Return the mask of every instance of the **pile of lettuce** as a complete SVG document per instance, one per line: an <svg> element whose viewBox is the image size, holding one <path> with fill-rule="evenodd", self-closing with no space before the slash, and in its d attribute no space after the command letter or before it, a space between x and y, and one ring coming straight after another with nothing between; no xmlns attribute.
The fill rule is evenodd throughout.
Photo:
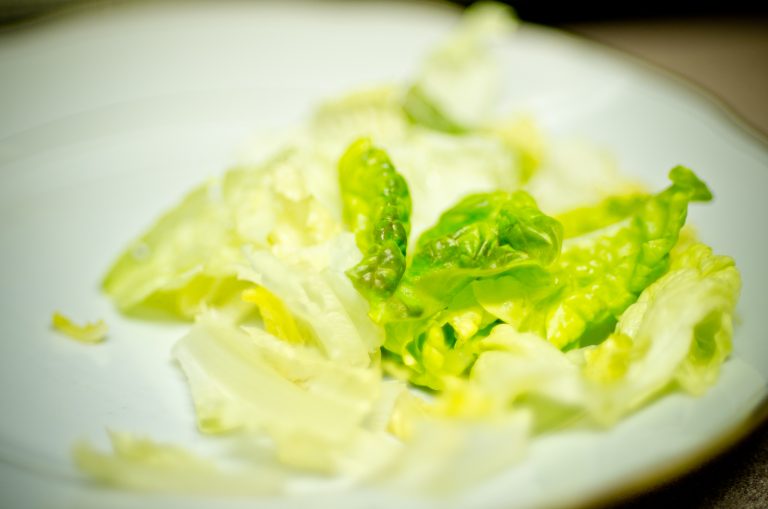
<svg viewBox="0 0 768 509"><path fill-rule="evenodd" d="M106 454L83 442L75 451L76 464L100 481L143 490L265 493L286 490L299 479L337 479L418 487L459 486L482 479L514 461L530 436L576 422L607 426L668 390L700 394L712 385L731 350L732 322L741 280L732 259L714 254L685 224L689 204L711 200L710 190L691 170L681 166L669 170L669 186L652 193L619 173L609 155L584 143L547 139L529 117L489 119L499 76L489 46L514 28L514 19L500 6L484 6L468 12L454 35L428 57L413 83L362 90L322 105L306 125L258 157L195 189L122 253L104 280L104 289L124 313L138 317L170 316L195 322L172 352L188 380L200 432L227 442L226 452L210 460L180 447L122 433L112 434L114 450Z"/></svg>

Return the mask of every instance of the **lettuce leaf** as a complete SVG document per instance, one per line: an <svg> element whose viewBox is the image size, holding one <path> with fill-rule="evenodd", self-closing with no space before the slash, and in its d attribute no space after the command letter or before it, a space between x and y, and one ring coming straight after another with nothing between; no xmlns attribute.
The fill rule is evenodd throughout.
<svg viewBox="0 0 768 509"><path fill-rule="evenodd" d="M689 169L679 166L670 171L671 186L654 196L637 198L612 199L589 211L571 212L566 219L570 234L580 233L564 241L562 254L547 274L529 273L523 281L511 278L475 282L475 297L484 309L504 322L545 337L559 348L572 348L602 341L613 329L617 320L627 307L635 301L642 290L668 270L670 253L685 222L689 201L709 201L711 195L705 184ZM588 224L575 221L587 217Z"/></svg>
<svg viewBox="0 0 768 509"><path fill-rule="evenodd" d="M542 210L548 214L555 216L584 207L592 207L611 197L638 194L647 194L645 187L622 172L613 154L604 148L577 138L556 139L546 140L546 146L535 154L537 163L524 187L536 200Z"/></svg>
<svg viewBox="0 0 768 509"><path fill-rule="evenodd" d="M249 471L228 472L213 462L181 446L158 442L150 439L123 432L109 432L112 452L101 452L87 442L80 442L74 447L73 456L77 467L96 481L110 486L146 492L167 493L191 493L211 495L236 494L264 495L276 493L284 483L286 473L270 468L253 468Z"/></svg>
<svg viewBox="0 0 768 509"><path fill-rule="evenodd" d="M287 487L290 476L287 470L274 463L252 461L247 463L231 458L228 464L210 459L188 447L154 440L127 432L109 431L110 451L101 451L88 442L80 441L73 447L73 457L78 468L90 476L92 480L110 487L164 494L192 494L210 496L274 496Z"/></svg>
<svg viewBox="0 0 768 509"><path fill-rule="evenodd" d="M240 278L265 288L279 300L308 336L302 339L306 343L316 345L331 359L344 365L367 366L370 362L370 355L379 349L382 339L382 334L379 328L366 317L364 301L355 291L345 274L325 269L315 272L277 257L267 250L245 250L248 266L241 266L238 274Z"/></svg>
<svg viewBox="0 0 768 509"><path fill-rule="evenodd" d="M237 280L237 267L245 262L241 248L246 244L270 249L282 256L290 255L299 249L323 243L339 233L339 226L332 213L309 189L308 177L296 167L296 155L278 154L274 159L259 167L237 168L229 171L220 179L209 182L192 191L179 205L165 214L118 258L104 279L103 287L122 311L145 315L155 312L190 319L205 307L229 308L237 316L245 314L253 307L243 303L239 293L249 285Z"/></svg>
<svg viewBox="0 0 768 509"><path fill-rule="evenodd" d="M469 195L443 214L436 225L422 234L416 244L411 262L393 296L384 302L372 312L372 317L385 326L387 337L383 347L402 359L408 367L423 375L411 380L436 388L440 387L438 372L447 368L447 374L460 374L472 359L471 345L466 344L466 352L460 348L483 324L484 315L478 306L472 306L472 295L466 289L475 279L492 277L529 267L546 267L554 261L560 250L561 229L559 223L540 212L532 198L524 192L507 193L500 192ZM458 361L451 363L446 354Z"/></svg>
<svg viewBox="0 0 768 509"><path fill-rule="evenodd" d="M541 337L531 333L522 333L505 323L495 327L488 336L480 341L481 352L470 373L470 380L479 385L496 398L508 404L523 396L534 394L576 406L584 403L584 390L579 369L563 352Z"/></svg>
<svg viewBox="0 0 768 509"><path fill-rule="evenodd" d="M590 402L592 412L601 421L610 423L641 405L671 385L676 384L689 393L700 394L715 382L721 366L731 351L733 315L740 288L740 277L731 258L714 255L709 247L695 243L674 255L669 272L646 289L637 301L624 312L611 336L601 344L584 349L584 374L591 384Z"/></svg>
<svg viewBox="0 0 768 509"><path fill-rule="evenodd" d="M362 423L377 398L381 377L375 368L347 366L329 359L319 350L310 346L292 345L276 338L258 327L242 329L216 314L209 313L199 317L191 332L181 339L174 349L174 355L186 374L192 391L199 427L203 432L215 434L236 431L263 431L280 443L292 440L309 441L325 448L341 447ZM308 456L305 466L317 466L317 462Z"/></svg>
<svg viewBox="0 0 768 509"><path fill-rule="evenodd" d="M363 253L363 259L354 267L348 270L347 274L357 289L369 300L384 299L394 292L405 270L407 245L410 228L411 201L407 183L396 170L384 151L373 146L369 139L360 139L349 147L339 162L339 179L345 224L356 233L357 245Z"/></svg>
<svg viewBox="0 0 768 509"><path fill-rule="evenodd" d="M434 51L424 62L420 73L415 82L405 95L403 107L411 121L437 131L458 134L478 125L486 119L499 92L500 84L498 68L487 49L493 41L512 32L516 26L515 14L509 7L499 4L480 2L467 10L454 34Z"/></svg>

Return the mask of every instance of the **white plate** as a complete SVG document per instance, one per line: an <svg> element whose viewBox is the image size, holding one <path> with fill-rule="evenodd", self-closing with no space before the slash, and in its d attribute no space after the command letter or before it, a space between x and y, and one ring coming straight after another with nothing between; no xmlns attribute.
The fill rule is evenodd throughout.
<svg viewBox="0 0 768 509"><path fill-rule="evenodd" d="M0 507L206 507L214 501L113 492L86 484L71 466L71 443L82 436L104 443L104 427L142 432L155 437L183 442L196 440L188 394L180 373L169 361L169 348L185 327L142 324L119 317L97 287L102 274L126 242L197 182L226 168L234 159L235 148L253 131L278 129L298 123L318 100L361 85L408 78L422 56L455 23L456 11L433 5L354 3L227 3L133 4L80 13L0 36L0 279L2 286L0 329ZM715 250L735 256L744 278L735 350L716 388L698 400L678 395L665 398L605 432L570 431L536 439L524 461L476 491L449 502L461 507L568 506L600 498L685 468L713 451L753 423L768 391L768 323L765 221L768 217L768 149L716 105L681 82L607 50L554 31L526 26L500 50L507 79L507 108L531 111L552 134L584 137L611 150L622 167L658 187L663 184L668 168L680 162L692 167L715 189L716 201L693 209L691 219ZM50 314L57 308L77 317L103 318L113 326L110 342L92 348L76 344L49 331ZM405 497L351 490L320 501L337 507L450 505ZM216 500L215 507L295 507L302 499Z"/></svg>

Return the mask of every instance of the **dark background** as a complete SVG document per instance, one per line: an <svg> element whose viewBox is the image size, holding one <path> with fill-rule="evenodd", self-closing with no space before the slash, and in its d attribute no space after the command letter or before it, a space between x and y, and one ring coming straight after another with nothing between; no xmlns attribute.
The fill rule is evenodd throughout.
<svg viewBox="0 0 768 509"><path fill-rule="evenodd" d="M515 0L504 2L513 6L521 19L542 24L555 24L632 19L667 18L672 17L739 16L768 15L768 2L739 0L731 1L698 0L676 1L647 0L625 1L619 0L607 1L584 0L580 1ZM472 1L457 1L461 5L470 5Z"/></svg>
<svg viewBox="0 0 768 509"><path fill-rule="evenodd" d="M629 1L617 0L611 1L589 0L556 1L536 0L511 0L506 2L514 7L521 19L542 24L557 24L632 19L728 16L768 16L768 3L763 0L689 0L681 1L643 0ZM88 3L82 0L0 0L0 23L8 23L24 20L63 6ZM474 2L466 0L459 0L452 3L466 6Z"/></svg>

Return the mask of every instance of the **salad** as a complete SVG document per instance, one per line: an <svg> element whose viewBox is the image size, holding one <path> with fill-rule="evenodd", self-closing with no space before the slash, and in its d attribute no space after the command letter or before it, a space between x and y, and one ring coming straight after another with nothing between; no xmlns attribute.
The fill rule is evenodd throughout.
<svg viewBox="0 0 768 509"><path fill-rule="evenodd" d="M431 491L459 488L485 479L523 457L526 442L568 426L606 427L671 390L699 395L713 385L731 349L733 315L740 288L740 276L731 258L713 253L685 223L690 204L712 200L709 187L684 165L668 169L669 185L652 191L622 174L608 155L589 144L548 138L528 116L494 117L494 98L502 87L491 46L514 30L515 20L503 6L481 5L469 10L454 34L429 56L412 82L365 89L322 104L308 122L276 144L256 147L251 160L198 187L125 249L104 279L104 290L125 314L139 318L168 317L191 322L189 330L172 352L188 382L199 431L224 448L212 456L125 432L111 433L113 451L101 451L83 441L73 452L78 467L102 483L148 491L279 494L307 482L313 485L361 483Z"/></svg>

